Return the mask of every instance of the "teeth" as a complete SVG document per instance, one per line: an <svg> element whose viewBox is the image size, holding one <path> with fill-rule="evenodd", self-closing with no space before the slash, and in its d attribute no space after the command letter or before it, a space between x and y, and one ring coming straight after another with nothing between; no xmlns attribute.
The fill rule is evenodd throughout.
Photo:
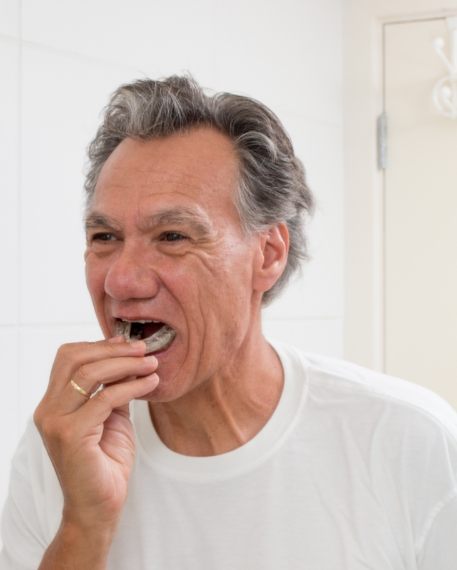
<svg viewBox="0 0 457 570"><path fill-rule="evenodd" d="M164 348L175 338L176 332L166 324L155 333L149 337L143 339L146 345L148 353L155 352Z"/></svg>
<svg viewBox="0 0 457 570"><path fill-rule="evenodd" d="M177 333L172 328L167 325L163 325L157 332L147 338L143 339L146 345L147 353L155 352L164 348L173 340ZM122 335L126 341L130 342L132 340L130 336L132 321L118 320L115 329L116 335ZM134 321L136 322L145 323L152 322L157 323L162 321Z"/></svg>
<svg viewBox="0 0 457 570"><path fill-rule="evenodd" d="M116 323L115 328L115 332L116 336L120 336L119 335L123 336L126 341L130 341L130 333L131 323L129 322L117 320Z"/></svg>

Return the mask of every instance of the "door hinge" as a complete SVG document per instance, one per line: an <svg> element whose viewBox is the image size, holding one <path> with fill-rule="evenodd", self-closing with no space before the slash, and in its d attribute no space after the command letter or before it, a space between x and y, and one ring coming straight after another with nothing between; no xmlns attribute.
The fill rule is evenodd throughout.
<svg viewBox="0 0 457 570"><path fill-rule="evenodd" d="M387 166L387 115L385 111L378 116L377 123L377 157L378 169L385 170Z"/></svg>

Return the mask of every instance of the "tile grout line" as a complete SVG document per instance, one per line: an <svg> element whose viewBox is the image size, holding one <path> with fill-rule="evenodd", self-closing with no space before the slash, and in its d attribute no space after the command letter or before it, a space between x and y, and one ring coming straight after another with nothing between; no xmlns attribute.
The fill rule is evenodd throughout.
<svg viewBox="0 0 457 570"><path fill-rule="evenodd" d="M138 66L130 62L104 58L105 57L91 55L62 47L58 47L38 41L28 40L24 40L22 36L22 17L21 19L20 33L18 38L7 34L0 34L0 38L2 37L12 40L18 40L23 46L49 52L55 55L62 55L68 57L74 58L81 61L118 68L124 70L124 69L137 75L144 75L144 65ZM330 120L323 118L316 119L313 115L301 115L296 109L286 109L286 111L300 115L308 123L312 123L318 126L342 129L343 127L342 123L336 120Z"/></svg>
<svg viewBox="0 0 457 570"><path fill-rule="evenodd" d="M7 33L3 32L0 32L0 40L6 41L19 42L19 36L17 35Z"/></svg>
<svg viewBox="0 0 457 570"><path fill-rule="evenodd" d="M11 328L15 328L17 331L29 328L47 328L51 330L61 328L94 327L99 328L99 324L94 321L87 321L79 322L71 321L69 322L34 322L0 323L0 330ZM343 315L338 315L334 316L310 316L296 317L286 316L264 317L262 318L266 322L288 321L297 322L333 321L339 321L343 319Z"/></svg>
<svg viewBox="0 0 457 570"><path fill-rule="evenodd" d="M17 345L16 350L18 379L17 380L17 416L16 435L19 439L21 427L19 418L21 418L22 408L21 396L22 390L22 373L20 331L20 325L22 301L22 278L23 274L22 269L22 258L23 260L22 247L23 242L22 235L22 198L23 194L22 189L23 180L22 173L23 158L22 154L23 148L23 45L22 41L23 35L23 0L18 0L18 7L18 77L17 81L18 97L17 128L18 128L17 149L17 240L18 247L17 264L18 295L17 297L16 318L16 339Z"/></svg>
<svg viewBox="0 0 457 570"><path fill-rule="evenodd" d="M99 327L98 322L92 322L87 321L87 322L35 322L0 323L0 330L4 329L13 328L20 330L28 328L47 328L51 329L64 328L87 327Z"/></svg>

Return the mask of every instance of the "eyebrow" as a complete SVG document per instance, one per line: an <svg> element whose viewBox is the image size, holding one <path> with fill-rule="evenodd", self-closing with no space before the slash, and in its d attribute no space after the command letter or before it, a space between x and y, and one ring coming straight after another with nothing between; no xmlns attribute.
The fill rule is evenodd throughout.
<svg viewBox="0 0 457 570"><path fill-rule="evenodd" d="M194 210L184 207L178 208L171 208L160 210L142 220L139 226L143 231L152 230L154 227L167 225L190 226L199 234L203 236L207 235L211 233L211 227L207 218L201 215ZM113 219L99 212L95 212L89 213L85 220L85 229L87 230L99 227L107 227L120 230L120 225Z"/></svg>
<svg viewBox="0 0 457 570"><path fill-rule="evenodd" d="M113 219L108 216L102 214L97 212L92 212L85 217L84 224L85 229L87 230L100 227L107 227L115 229L120 229L119 224Z"/></svg>

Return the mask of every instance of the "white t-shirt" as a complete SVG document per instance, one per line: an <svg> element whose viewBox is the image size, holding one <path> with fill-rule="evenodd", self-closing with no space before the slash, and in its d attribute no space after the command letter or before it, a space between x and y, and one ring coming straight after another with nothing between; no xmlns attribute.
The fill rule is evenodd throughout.
<svg viewBox="0 0 457 570"><path fill-rule="evenodd" d="M172 452L159 440L149 417L147 403L137 401L132 408L138 448L127 501L109 559L109 570L414 570L455 570L457 566L457 413L439 397L418 386L339 361L303 353L291 347L275 344L285 372L285 386L277 407L268 423L250 442L233 451L213 457L189 457ZM35 570L60 521L62 498L58 482L35 428L30 424L14 459L10 492L3 518L4 550L0 557L0 570Z"/></svg>

